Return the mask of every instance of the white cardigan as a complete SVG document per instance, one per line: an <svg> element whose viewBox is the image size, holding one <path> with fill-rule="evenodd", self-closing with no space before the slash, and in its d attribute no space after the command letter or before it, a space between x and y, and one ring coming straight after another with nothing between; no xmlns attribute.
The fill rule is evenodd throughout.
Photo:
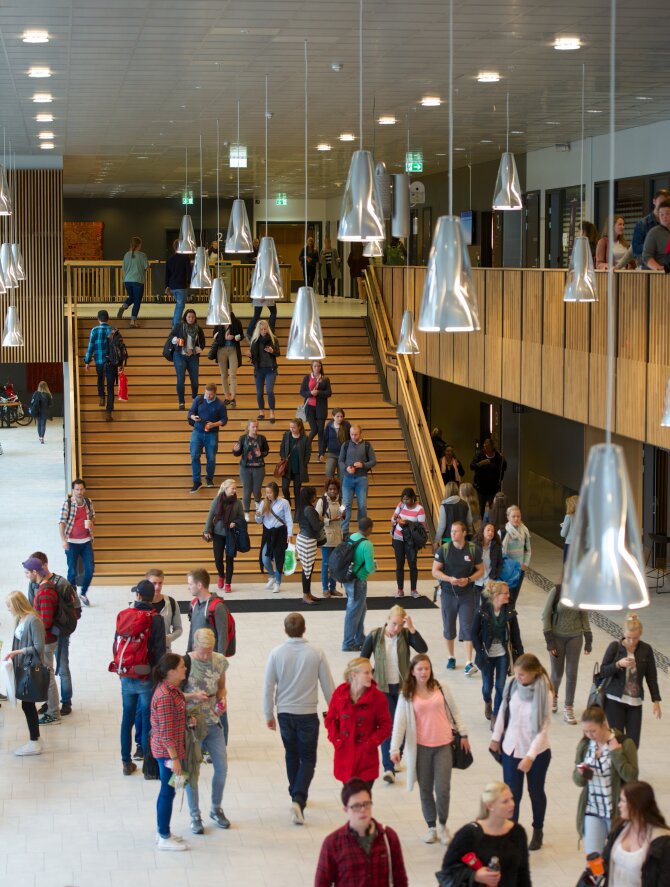
<svg viewBox="0 0 670 887"><path fill-rule="evenodd" d="M390 751L391 755L399 752L404 738L405 742L404 753L406 765L406 772L407 790L411 791L416 780L417 736L416 731L416 723L412 700L399 693L393 726ZM461 718L457 704L448 686L440 684L446 703L448 717L454 731L459 733L463 737L467 735L467 730Z"/></svg>

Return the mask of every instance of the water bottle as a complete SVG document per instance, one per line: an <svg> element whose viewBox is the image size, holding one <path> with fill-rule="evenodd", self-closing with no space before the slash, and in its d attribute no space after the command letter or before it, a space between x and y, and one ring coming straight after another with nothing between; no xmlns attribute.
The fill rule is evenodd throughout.
<svg viewBox="0 0 670 887"><path fill-rule="evenodd" d="M488 865L489 870L495 872L500 872L500 862L498 857L494 855L491 859Z"/></svg>

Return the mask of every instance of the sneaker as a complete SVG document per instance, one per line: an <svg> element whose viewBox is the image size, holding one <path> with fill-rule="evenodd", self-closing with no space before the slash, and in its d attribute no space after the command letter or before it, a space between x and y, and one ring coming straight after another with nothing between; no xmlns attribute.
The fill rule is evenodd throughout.
<svg viewBox="0 0 670 887"><path fill-rule="evenodd" d="M275 582L274 586L272 590L274 594L279 593L281 590L281 585L279 582Z"/></svg>
<svg viewBox="0 0 670 887"><path fill-rule="evenodd" d="M178 410L182 411L185 410L185 403L180 402L178 405Z"/></svg>
<svg viewBox="0 0 670 887"><path fill-rule="evenodd" d="M212 819L219 828L226 829L230 828L230 822L225 815L221 807L215 808L210 811L210 819Z"/></svg>
<svg viewBox="0 0 670 887"><path fill-rule="evenodd" d="M53 725L59 725L61 722L61 718L59 714L58 716L47 713L41 717L38 722L40 726Z"/></svg>
<svg viewBox="0 0 670 887"><path fill-rule="evenodd" d="M292 802L291 807L291 820L294 825L304 825L305 820L303 810L298 802Z"/></svg>
<svg viewBox="0 0 670 887"><path fill-rule="evenodd" d="M471 676L477 674L479 670L474 663L469 662L466 663L464 671L466 676Z"/></svg>
<svg viewBox="0 0 670 887"><path fill-rule="evenodd" d="M61 716L66 716L71 714L72 710L72 705L69 703L63 703L61 707L60 712Z"/></svg>
<svg viewBox="0 0 670 887"><path fill-rule="evenodd" d="M38 715L43 715L47 713L48 709L48 705L49 704L45 703L38 709Z"/></svg>
<svg viewBox="0 0 670 887"><path fill-rule="evenodd" d="M14 751L15 756L30 756L39 755L43 752L42 739L31 740Z"/></svg>
<svg viewBox="0 0 670 887"><path fill-rule="evenodd" d="M395 783L395 775L393 770L386 770L383 775L383 781L389 785Z"/></svg>
<svg viewBox="0 0 670 887"><path fill-rule="evenodd" d="M576 725L577 721L574 715L574 706L565 706L563 713L563 721L571 725Z"/></svg>
<svg viewBox="0 0 670 887"><path fill-rule="evenodd" d="M136 746L136 748L135 752L133 756L135 760L143 760L144 758L144 752L142 747L139 743Z"/></svg>
<svg viewBox="0 0 670 887"><path fill-rule="evenodd" d="M123 775L126 776L132 775L137 769L137 765L131 761L122 762L123 771Z"/></svg>
<svg viewBox="0 0 670 887"><path fill-rule="evenodd" d="M446 667L447 670L455 670L456 666L456 661L454 657L450 657L448 660Z"/></svg>
<svg viewBox="0 0 670 887"><path fill-rule="evenodd" d="M207 488L213 488L214 484L213 479L208 477L207 479L206 477L206 484L205 484Z"/></svg>
<svg viewBox="0 0 670 887"><path fill-rule="evenodd" d="M79 596L81 602L84 606L88 607L90 606L90 602L87 596L87 595L82 593Z"/></svg>
<svg viewBox="0 0 670 887"><path fill-rule="evenodd" d="M231 408L235 408L236 406L236 401L233 397L233 399L231 399L228 405Z"/></svg>
<svg viewBox="0 0 670 887"><path fill-rule="evenodd" d="M558 709L558 697L554 696L552 704L552 713L557 713Z"/></svg>
<svg viewBox="0 0 670 887"><path fill-rule="evenodd" d="M436 843L438 839L437 834L437 829L431 826L423 838L423 842L429 844Z"/></svg>
<svg viewBox="0 0 670 887"><path fill-rule="evenodd" d="M196 493L202 487L202 483L200 482L194 482L191 489L190 488L190 493Z"/></svg>
<svg viewBox="0 0 670 887"><path fill-rule="evenodd" d="M275 580L273 576L272 578L270 578L266 584L265 588L270 591L274 591L275 584Z"/></svg>
<svg viewBox="0 0 670 887"><path fill-rule="evenodd" d="M157 843L157 849L161 851L174 851L178 852L182 851L186 851L190 849L188 845L185 841L177 839L174 835L171 835L166 838L159 836Z"/></svg>
<svg viewBox="0 0 670 887"><path fill-rule="evenodd" d="M210 753L207 751L203 751L203 763L208 764L213 764L212 759Z"/></svg>
<svg viewBox="0 0 670 887"><path fill-rule="evenodd" d="M420 592L419 594L418 590L414 589L415 590L411 590L411 597L415 599L421 597Z"/></svg>
<svg viewBox="0 0 670 887"><path fill-rule="evenodd" d="M250 521L250 516L249 512L244 512L244 518L247 523L251 522Z"/></svg>
<svg viewBox="0 0 670 887"><path fill-rule="evenodd" d="M129 326L133 328L140 328L141 325L137 319L131 317L130 323Z"/></svg>
<svg viewBox="0 0 670 887"><path fill-rule="evenodd" d="M224 588L224 592L226 593L230 593L232 592L232 588L230 584L225 584Z"/></svg>
<svg viewBox="0 0 670 887"><path fill-rule="evenodd" d="M446 846L451 840L451 835L449 831L446 827L446 824L438 823L437 830L437 836L441 844Z"/></svg>
<svg viewBox="0 0 670 887"><path fill-rule="evenodd" d="M200 814L191 816L191 832L196 835L203 835L205 832L204 825L202 821Z"/></svg>
<svg viewBox="0 0 670 887"><path fill-rule="evenodd" d="M404 597L404 590L402 589L397 589L395 596L395 598L400 598Z"/></svg>

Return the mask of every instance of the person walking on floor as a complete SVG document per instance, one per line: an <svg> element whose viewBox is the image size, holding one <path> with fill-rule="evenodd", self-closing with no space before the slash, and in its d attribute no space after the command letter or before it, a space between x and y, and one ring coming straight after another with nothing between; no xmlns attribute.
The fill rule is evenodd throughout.
<svg viewBox="0 0 670 887"><path fill-rule="evenodd" d="M217 396L216 384L208 383L205 387L204 395L200 395L195 398L188 412L187 419L193 429L190 441L190 453L193 485L190 492L195 493L202 487L201 474L201 454L204 448L206 456L206 485L210 488L214 486L214 477L216 466L216 455L218 450L219 430L227 424L228 419L225 405Z"/></svg>
<svg viewBox="0 0 670 887"><path fill-rule="evenodd" d="M251 505L251 495L253 491L256 511L260 507L262 495L262 486L265 474L265 459L269 453L269 445L266 437L258 433L258 421L253 419L247 422L247 429L245 434L241 435L232 449L233 454L240 457L240 477L243 487L243 504L245 520L249 521L249 517Z"/></svg>
<svg viewBox="0 0 670 887"><path fill-rule="evenodd" d="M310 486L306 486L301 489L299 506L296 508L300 530L296 538L296 553L302 568L301 574L303 601L308 604L312 604L321 599L311 594L311 578L319 545L323 545L326 539L323 521L315 507L317 499L316 489Z"/></svg>
<svg viewBox="0 0 670 887"><path fill-rule="evenodd" d="M210 356L217 361L220 371L223 395L227 408L236 408L236 379L237 371L242 364L242 356L240 343L244 335L241 323L232 310L230 314L231 324L218 326L214 330L213 342L210 351Z"/></svg>
<svg viewBox="0 0 670 887"><path fill-rule="evenodd" d="M6 606L14 622L11 651L4 655L4 659L12 662L16 684L26 668L40 664L47 668L45 656L45 631L43 621L21 591L13 591L6 598ZM15 750L14 754L18 757L40 755L44 749L40 734L39 719L35 703L42 700L22 699L21 706L29 730L29 741Z"/></svg>
<svg viewBox="0 0 670 887"><path fill-rule="evenodd" d="M299 257L299 263L303 272L304 286L313 287L319 262L319 252L315 248L314 238L310 236L307 239L306 244L301 251Z"/></svg>
<svg viewBox="0 0 670 887"><path fill-rule="evenodd" d="M515 607L527 569L531 560L531 539L530 534L522 519L520 508L512 504L507 510L507 523L502 534L502 553L521 565L521 573L519 583L511 593L512 604Z"/></svg>
<svg viewBox="0 0 670 887"><path fill-rule="evenodd" d="M473 485L467 482L460 483L458 493L460 498L468 505L471 524L468 530L468 539L471 541L480 530L482 525L482 513L479 507L479 502L477 494Z"/></svg>
<svg viewBox="0 0 670 887"><path fill-rule="evenodd" d="M670 829L658 807L653 788L648 782L637 781L622 787L618 807L619 820L610 834L603 855L606 883L610 887L637 885L641 887L667 887L670 882Z"/></svg>
<svg viewBox="0 0 670 887"><path fill-rule="evenodd" d="M447 445L439 462L442 479L444 484L454 482L459 486L463 481L465 472L462 463L457 459L453 446Z"/></svg>
<svg viewBox="0 0 670 887"><path fill-rule="evenodd" d="M107 413L111 415L114 408L114 386L118 369L109 362L109 339L112 329L109 323L109 313L104 309L97 312L98 326L92 327L84 360L86 373L93 359L97 376L97 388L100 407L106 407Z"/></svg>
<svg viewBox="0 0 670 887"><path fill-rule="evenodd" d="M276 482L272 481L265 485L265 494L261 507L256 511L255 522L262 524L262 535L260 549L260 560L269 577L265 588L274 593L280 593L285 557L289 541L293 533L293 520L290 506L286 499L279 497L279 489Z"/></svg>
<svg viewBox="0 0 670 887"><path fill-rule="evenodd" d="M246 337L250 342L260 320L263 308L267 307L269 311L269 320L262 320L274 334L277 317L277 308L275 299L257 299L251 298L251 303L254 309L254 311L246 331Z"/></svg>
<svg viewBox="0 0 670 887"><path fill-rule="evenodd" d="M394 719L401 686L409 674L410 666L410 647L417 653L426 653L428 649L426 642L415 627L411 617L400 605L395 605L390 610L384 626L369 633L364 642L361 654L362 658L374 659L374 676L379 690L385 694L391 719ZM390 785L395 781L395 768L390 754L391 742L390 737L382 742L381 749L384 781ZM400 745L400 756L404 746Z"/></svg>
<svg viewBox="0 0 670 887"><path fill-rule="evenodd" d="M474 472L473 479L473 484L479 499L479 509L480 515L484 515L488 503L492 503L495 495L500 489L502 477L506 468L506 462L502 454L495 447L492 440L489 436L483 442L481 449L478 448L469 468Z"/></svg>
<svg viewBox="0 0 670 887"><path fill-rule="evenodd" d="M290 613L284 620L284 629L288 640L271 650L265 669L263 685L263 710L267 727L275 732L278 725L285 752L285 760L288 779L288 789L291 800L291 822L296 825L303 825L309 790L316 766L319 729L318 702L318 684L328 706L334 691L334 683L328 662L322 650L308 641L304 636L306 628L304 617L299 613Z"/></svg>
<svg viewBox="0 0 670 887"><path fill-rule="evenodd" d="M422 505L418 501L413 488L407 487L401 492L401 500L395 509L391 519L391 535L396 567L396 598L404 597L404 569L406 560L409 568L411 596L417 599L420 595L417 588L418 582L418 570L417 561L420 541L419 536L425 541L427 537L425 530L426 515ZM416 529L420 526L423 533Z"/></svg>
<svg viewBox="0 0 670 887"><path fill-rule="evenodd" d="M279 458L287 461L286 469L282 479L282 490L284 498L291 504L290 485L292 479L296 508L296 520L299 520L299 511L300 493L302 484L309 482L308 468L311 457L311 444L305 432L302 420L294 417L289 424L289 429L283 435L280 445Z"/></svg>
<svg viewBox="0 0 670 887"><path fill-rule="evenodd" d="M176 386L179 410L185 409L185 377L188 372L190 382L192 399L198 396L199 368L200 353L205 349L205 335L198 323L195 310L189 308L184 314L182 320L175 325L171 331L170 337L174 350L173 355L176 378Z"/></svg>
<svg viewBox="0 0 670 887"><path fill-rule="evenodd" d="M434 551L451 539L450 533L453 523L459 521L465 524L468 534L472 532L473 518L468 504L460 497L457 482L450 481L444 487L444 497L441 502L437 527L433 544Z"/></svg>
<svg viewBox="0 0 670 887"><path fill-rule="evenodd" d="M329 478L326 484L326 492L317 500L315 508L324 525L326 540L321 549L322 558L321 579L324 598L344 596L336 587L336 580L329 572L329 562L330 556L335 547L343 540L341 528L342 513L341 492L340 484L338 478Z"/></svg>
<svg viewBox="0 0 670 887"><path fill-rule="evenodd" d="M329 294L333 299L336 294L336 281L341 278L341 263L338 251L332 247L332 242L330 238L325 238L324 243L324 247L321 251L319 258L320 272L324 298L324 302L327 302Z"/></svg>
<svg viewBox="0 0 670 887"><path fill-rule="evenodd" d="M350 439L341 445L339 457L339 475L342 480L343 503L345 507L345 512L342 527L344 538L348 536L352 513L352 507L354 496L357 502L357 517L359 521L367 515L367 498L369 474L376 464L376 455L371 443L364 439L360 425L355 424L350 427Z"/></svg>
<svg viewBox="0 0 670 887"><path fill-rule="evenodd" d="M240 521L245 521L245 515L241 504L237 496L237 485L235 479L225 479L221 485L218 493L212 501L203 531L203 538L208 542L212 541L215 564L218 574L218 586L228 593L232 591L231 584L234 571L234 564L236 548L234 537Z"/></svg>
<svg viewBox="0 0 670 887"><path fill-rule="evenodd" d="M310 445L318 433L318 442L319 460L323 461L325 457L325 449L324 430L325 422L328 412L328 402L332 394L330 379L324 373L323 363L319 360L314 360L311 366L311 373L304 376L300 389L300 397L304 399L306 417L310 427L309 441Z"/></svg>
<svg viewBox="0 0 670 887"><path fill-rule="evenodd" d="M347 600L344 623L343 652L359 652L362 648L365 639L364 622L367 609L367 579L376 569L373 544L369 540L373 527L373 521L365 516L358 521L359 531L349 536L348 543L354 548L351 577L343 583Z"/></svg>
<svg viewBox="0 0 670 887"><path fill-rule="evenodd" d="M278 372L277 358L280 353L279 343L274 334L272 325L265 320L261 320L256 324L251 338L249 355L254 369L254 377L256 390L259 420L265 418L265 410L264 389L267 393L268 405L270 414L269 419L272 425L275 421L275 401L274 388Z"/></svg>
<svg viewBox="0 0 670 887"><path fill-rule="evenodd" d="M144 293L146 273L149 265L148 259L145 253L141 251L142 241L140 237L132 236L130 242L130 249L123 257L123 281L127 296L117 313L117 318L122 318L125 310L132 304L130 327L139 327L137 320Z"/></svg>
<svg viewBox="0 0 670 887"><path fill-rule="evenodd" d="M550 662L551 679L554 689L552 712L557 712L560 687L565 671L566 677L566 688L563 718L566 723L573 725L577 723L574 713L574 702L582 644L585 656L591 654L593 637L587 611L566 606L560 601L561 593L560 583L549 592L542 615L543 628L547 649L551 655Z"/></svg>
<svg viewBox="0 0 670 887"><path fill-rule="evenodd" d="M430 658L425 653L413 656L399 696L393 724L391 743L391 760L396 764L400 763L401 754L400 749L404 739L407 771L407 790L411 791L416 780L419 786L422 813L429 829L423 839L425 843L434 843L438 840L445 846L451 837L446 825L449 812L453 759L452 742L458 735L463 752L470 752L467 731L452 693L447 685L443 685L434 677Z"/></svg>
<svg viewBox="0 0 670 887"><path fill-rule="evenodd" d="M29 408L30 415L34 417L36 422L38 438L41 444L44 444L44 438L49 411L52 401L51 393L47 384L45 381L41 381L31 398Z"/></svg>
<svg viewBox="0 0 670 887"><path fill-rule="evenodd" d="M93 535L95 523L95 512L92 501L86 497L86 485L83 479L77 477L72 483L72 493L67 496L61 508L59 527L62 545L65 552L68 567L67 580L73 587L77 588L78 562L80 557L82 561L83 575L79 597L84 606L89 606L88 590L92 581L95 566L93 544Z"/></svg>
<svg viewBox="0 0 670 887"><path fill-rule="evenodd" d="M560 536L564 539L563 554L563 563L567 561L569 547L572 541L576 524L575 521L575 516L580 496L574 495L565 499L565 507L566 511L564 519L560 526Z"/></svg>
<svg viewBox="0 0 670 887"><path fill-rule="evenodd" d="M475 544L480 547L482 554L482 561L484 565L484 572L475 582L477 598L475 607L479 607L481 593L489 580L495 581L499 578L503 568L502 548L493 523L484 523L475 538Z"/></svg>
<svg viewBox="0 0 670 887"><path fill-rule="evenodd" d="M179 240L173 241L173 254L168 258L165 268L165 294L174 298L175 306L171 325L175 327L183 316L186 308L186 303L188 296L192 271L190 256L178 252Z"/></svg>
<svg viewBox="0 0 670 887"><path fill-rule="evenodd" d="M331 413L333 418L327 424L324 431L324 440L325 476L327 480L337 475L338 471L339 455L343 444L350 439L350 423L346 421L344 409L334 408Z"/></svg>

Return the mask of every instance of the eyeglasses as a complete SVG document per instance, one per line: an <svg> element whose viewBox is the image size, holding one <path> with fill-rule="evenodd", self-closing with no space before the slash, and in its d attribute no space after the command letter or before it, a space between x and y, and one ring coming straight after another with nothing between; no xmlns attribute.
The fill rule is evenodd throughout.
<svg viewBox="0 0 670 887"><path fill-rule="evenodd" d="M367 802L356 803L348 805L348 809L357 812L361 812L365 810L369 810L372 806L372 801L365 801Z"/></svg>

